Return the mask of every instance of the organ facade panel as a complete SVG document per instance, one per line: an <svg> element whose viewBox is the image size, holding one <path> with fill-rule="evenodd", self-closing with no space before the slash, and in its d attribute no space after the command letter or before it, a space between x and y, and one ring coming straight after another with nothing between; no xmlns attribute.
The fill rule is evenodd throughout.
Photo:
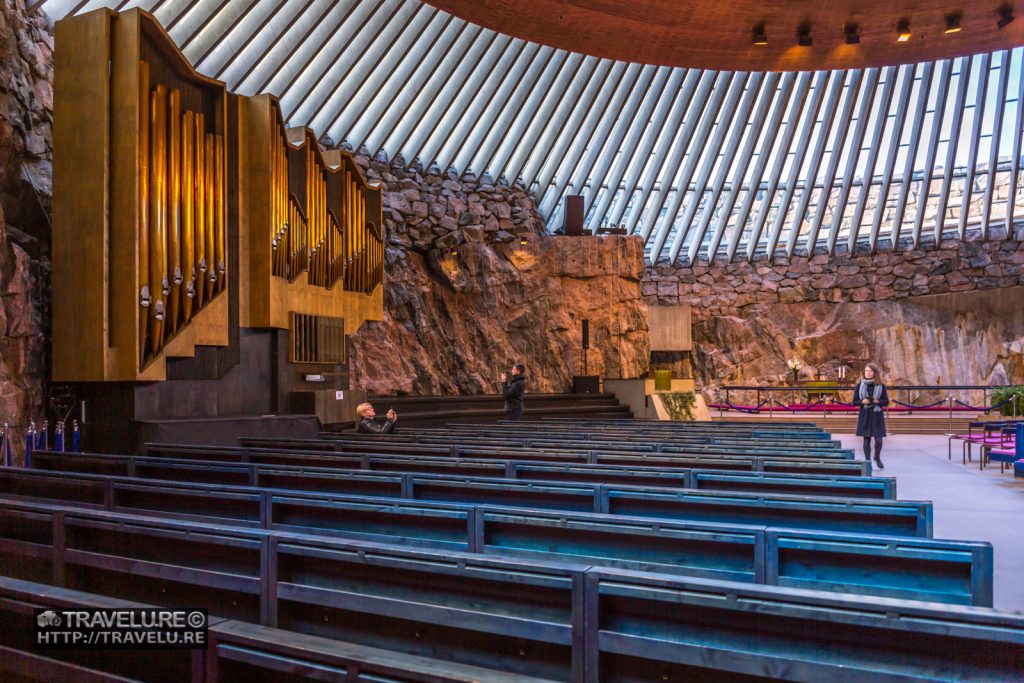
<svg viewBox="0 0 1024 683"><path fill-rule="evenodd" d="M121 13L99 10L61 20L56 29L54 217L54 380L75 382L164 380L167 359L194 356L197 346L229 346L232 326L289 329L294 313L345 320L345 334L353 333L365 320L382 318L383 250L380 189L369 185L347 153L322 150L311 129L288 129L273 96L246 97L230 94L222 83L196 73L152 15L137 9ZM228 293L234 287L239 313L229 315Z"/></svg>

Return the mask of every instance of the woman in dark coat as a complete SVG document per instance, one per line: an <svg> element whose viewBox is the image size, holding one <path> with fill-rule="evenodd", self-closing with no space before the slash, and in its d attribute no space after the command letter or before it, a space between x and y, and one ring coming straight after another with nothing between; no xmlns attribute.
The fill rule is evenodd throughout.
<svg viewBox="0 0 1024 683"><path fill-rule="evenodd" d="M512 369L512 375L510 379L505 373L501 374L500 379L502 383L502 395L505 400L504 411L507 420L517 420L521 419L524 409L525 375L525 365L521 363L515 363Z"/></svg>
<svg viewBox="0 0 1024 683"><path fill-rule="evenodd" d="M889 404L889 400L886 389L879 376L877 365L870 363L865 366L863 377L855 389L853 402L859 407L857 430L856 434L864 438L863 449L865 459L871 459L871 440L874 439L874 462L878 469L885 469L880 457L886 430L883 408Z"/></svg>

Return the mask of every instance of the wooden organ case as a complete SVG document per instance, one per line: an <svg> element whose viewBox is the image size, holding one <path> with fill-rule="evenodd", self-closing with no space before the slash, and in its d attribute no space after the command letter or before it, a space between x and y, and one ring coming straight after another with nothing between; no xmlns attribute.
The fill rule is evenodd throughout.
<svg viewBox="0 0 1024 683"><path fill-rule="evenodd" d="M384 256L380 189L368 183L348 153L321 149L312 130L287 127L274 96L243 97L228 92L223 84L197 73L152 15L135 8L121 13L101 9L57 22L55 60L53 284L53 381L71 384L84 399L94 399L96 418L122 424L277 414L315 414L324 422L345 421L362 393L348 383L347 338L367 320L382 320ZM138 441L154 435L139 432Z"/></svg>

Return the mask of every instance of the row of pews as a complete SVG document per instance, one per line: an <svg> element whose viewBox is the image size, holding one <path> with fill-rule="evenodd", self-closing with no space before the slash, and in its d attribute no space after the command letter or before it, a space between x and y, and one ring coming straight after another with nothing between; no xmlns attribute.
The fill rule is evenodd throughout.
<svg viewBox="0 0 1024 683"><path fill-rule="evenodd" d="M151 443L143 455L35 453L30 470L0 469L0 642L10 666L26 672L40 655L25 643L27 607L109 600L210 609L212 646L204 653L162 651L149 660L67 651L50 663L139 680L517 680L524 678L567 681L716 680L1014 680L1024 668L1024 615L992 610L992 547L988 543L933 539L931 502L898 500L894 480L870 476L870 467L813 425L703 424L568 419L480 426L459 424L373 439L354 434L325 432L313 441L246 439L235 449Z"/></svg>

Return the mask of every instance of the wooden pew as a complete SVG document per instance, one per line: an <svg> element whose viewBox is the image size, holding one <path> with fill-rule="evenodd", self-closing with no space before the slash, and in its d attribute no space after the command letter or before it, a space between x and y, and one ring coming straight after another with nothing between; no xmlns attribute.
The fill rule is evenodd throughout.
<svg viewBox="0 0 1024 683"><path fill-rule="evenodd" d="M728 681L729 673L810 681L832 678L843 681L886 679L915 680L1011 680L1024 664L1024 615L866 596L855 596L547 562L533 560L528 563L449 552L404 549L378 544L332 541L267 532L232 530L194 523L120 519L124 534L138 534L138 543L105 549L96 537L70 535L75 553L63 553L73 566L64 573L74 581L82 561L111 572L130 571L125 556L149 554L148 545L158 538L168 557L161 572L147 571L130 582L98 581L93 589L134 595L172 588L192 592L191 582L200 576L193 565L216 562L195 557L204 544L235 536L265 542L259 577L260 619L265 626L414 655L559 680L650 680L652 674ZM224 610L223 599L168 594L170 603L187 598L195 605ZM64 523L76 516L95 522L107 512L65 512Z"/></svg>
<svg viewBox="0 0 1024 683"><path fill-rule="evenodd" d="M59 650L51 658L39 655L31 642L33 612L36 608L69 609L109 608L129 609L147 606L140 603L0 576L0 643L0 679L7 673L21 677L14 680L69 681L92 683L137 680L158 683L256 681L340 680L365 683L428 681L432 683L467 683L484 680L500 683L538 683L543 680L447 661L411 655L232 620L210 619L207 649L198 651L174 650Z"/></svg>
<svg viewBox="0 0 1024 683"><path fill-rule="evenodd" d="M691 680L744 681L790 680L807 682L916 681L1018 681L1024 668L1024 616L1020 613L765 587L698 579L664 578L623 571L595 569L588 571L588 669L598 669L597 681Z"/></svg>
<svg viewBox="0 0 1024 683"><path fill-rule="evenodd" d="M389 650L555 680L582 680L582 566L532 563L509 559L253 530L235 529L182 521L139 518L94 511L60 511L54 524L65 532L55 546L60 558L52 583L75 590L87 590L121 599L164 606L207 608L212 615Z"/></svg>
<svg viewBox="0 0 1024 683"><path fill-rule="evenodd" d="M265 453L238 453L246 461L230 464L215 460L209 461L131 456L70 454L38 451L33 462L34 469L71 471L184 481L293 488L318 488L328 481L319 475L340 471L357 470L396 473L481 476L513 479L585 482L683 488L704 488L772 493L790 493L839 497L895 499L895 480L891 478L851 477L804 474L725 473L705 472L699 482L687 468L648 467L637 465L523 463L514 461L474 461L432 458L427 459L384 457L362 457L358 460L342 459L338 468L331 459L320 456L293 455L288 451L268 457L274 464L262 464ZM334 492L358 494L350 485L344 484ZM364 479L364 491L370 494L371 482ZM393 495L391 488L384 486L382 495ZM207 471L212 473L207 482L201 474ZM295 466L277 463L298 462Z"/></svg>
<svg viewBox="0 0 1024 683"><path fill-rule="evenodd" d="M851 450L824 449L820 450L795 450L791 448L757 447L748 446L734 447L700 444L684 446L667 445L657 451L654 444L622 444L618 442L579 442L574 445L557 442L530 441L527 445L522 439L515 445L509 442L488 441L434 440L430 443L398 438L393 435L354 438L344 435L334 440L276 439L244 437L239 440L244 447L298 450L329 450L366 453L371 452L447 455L474 454L481 452L508 451L515 450L523 454L524 459L534 452L573 454L584 457L592 451L617 452L624 455L651 453L701 454L708 455L761 455L777 457L851 460L854 456Z"/></svg>
<svg viewBox="0 0 1024 683"><path fill-rule="evenodd" d="M730 525L645 518L436 503L426 503L277 492L268 494L261 507L261 527L276 531L463 551L500 553L735 580L776 583L799 581L795 586L850 590L857 592L968 604L991 605L992 552L990 543L926 540L870 535L833 534L787 529L782 540L766 545L766 535L774 530L760 525ZM54 528L53 510L63 507L0 499L0 547L7 549L7 574L31 579L55 571L49 562L58 562L47 549L64 534ZM180 513L157 510L144 512L144 517L181 518ZM222 493L217 490L196 490L193 495L215 501ZM218 528L245 528L246 524L218 522ZM112 506L121 519L137 516Z"/></svg>
<svg viewBox="0 0 1024 683"><path fill-rule="evenodd" d="M258 471L260 485L299 490L470 503L479 503L697 520L780 525L840 531L931 537L931 502L864 500L784 495L770 495L631 487L565 482L537 482L454 476L401 474L389 475L339 471L290 470L280 468ZM192 507L190 489L167 487L153 492L145 486L151 482L170 482L126 477L110 479L110 495L115 505L130 509L186 510L201 515L252 523L258 522L259 488L222 485L224 504ZM0 493L13 496L26 480L9 471L0 473ZM170 476L179 472L181 467L162 471ZM69 468L75 465L74 455L65 459Z"/></svg>
<svg viewBox="0 0 1024 683"><path fill-rule="evenodd" d="M268 447L213 447L161 444L146 444L145 456L181 459L211 460L276 464L298 464L356 469L367 457L370 470L393 470L385 464L392 459L414 460L426 464L430 462L482 462L488 460L514 462L527 459L518 456L526 454L537 464L572 463L626 465L633 467L693 468L738 471L767 471L779 473L866 476L871 474L870 461L852 461L835 459L787 458L744 456L715 456L680 454L663 455L659 454L624 455L612 452L592 451L567 457L560 452L544 452L539 456L535 450L458 449L458 455L452 454L450 449L443 453L429 452L422 454L415 446L390 448L386 444L368 445L366 453L351 452L339 453L332 449L303 451L292 449L276 449Z"/></svg>

